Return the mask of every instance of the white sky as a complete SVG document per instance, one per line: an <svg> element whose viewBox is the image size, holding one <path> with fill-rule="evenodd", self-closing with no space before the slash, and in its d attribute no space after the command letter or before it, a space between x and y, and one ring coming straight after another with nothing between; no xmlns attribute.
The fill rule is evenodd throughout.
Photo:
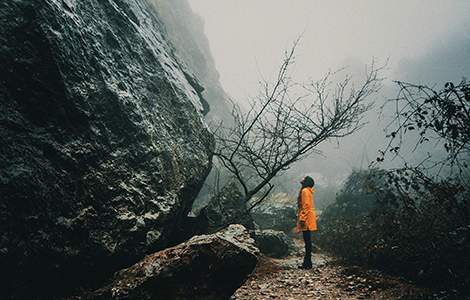
<svg viewBox="0 0 470 300"><path fill-rule="evenodd" d="M291 41L305 31L297 51L298 73L302 80L310 75L320 77L330 69L335 70L348 65L351 61L370 65L372 57L376 57L379 63L390 57L389 65L391 73L403 61L425 55L448 37L455 36L468 40L470 36L470 0L306 0L189 0L192 9L205 19L205 30L217 68L221 75L221 83L226 92L233 98L240 101L249 95L254 96L258 88L258 82L261 76L270 77L282 61L285 49L290 48ZM458 74L459 78L465 74Z"/></svg>
<svg viewBox="0 0 470 300"><path fill-rule="evenodd" d="M379 66L389 59L388 69L383 76L387 77L385 91L390 90L392 79L441 87L448 81L460 82L463 76L470 76L470 0L188 0L193 10L204 18L205 29L223 88L238 103L249 97L257 95L259 78L274 76L284 57L284 51L290 49L293 40L304 32L296 52L296 81L305 82L310 75L319 80L330 69L334 71L344 67L353 68L348 74L365 73L364 65L370 65L374 56ZM378 149L383 149L384 133L376 123L368 125L359 132L342 140L339 149L335 141L325 145L325 157L316 157L311 161L301 163L309 170L319 170L330 182L343 180L353 168L364 168L377 157ZM369 115L369 119L377 119L376 115Z"/></svg>

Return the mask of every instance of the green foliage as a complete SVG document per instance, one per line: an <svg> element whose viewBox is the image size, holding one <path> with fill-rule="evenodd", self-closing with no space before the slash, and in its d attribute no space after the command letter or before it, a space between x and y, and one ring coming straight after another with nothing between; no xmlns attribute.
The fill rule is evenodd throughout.
<svg viewBox="0 0 470 300"><path fill-rule="evenodd" d="M402 169L394 171L377 170L353 172L342 191L336 198L336 202L326 210L319 221L319 232L315 243L324 249L338 255L347 263L363 265L383 270L435 287L452 288L469 293L470 263L470 208L469 191L453 180L442 181L437 184L416 170ZM363 182L361 190L356 183Z"/></svg>
<svg viewBox="0 0 470 300"><path fill-rule="evenodd" d="M470 292L470 217L470 179L468 167L470 156L470 85L464 78L458 85L448 82L440 91L424 86L398 82L400 90L396 99L391 100L397 109L395 118L391 125L397 128L390 136L389 150L399 155L400 150L412 132L418 133L419 137L414 149L422 148L429 149L430 143L441 152L427 157L415 167L407 163L403 169L386 172L386 185L371 187L379 199L378 203L377 216L382 216L381 226L387 241L394 250L387 254L393 264L390 268L400 270L407 268L409 276L419 276L422 280L435 285L452 286ZM409 162L412 158L404 159Z"/></svg>
<svg viewBox="0 0 470 300"><path fill-rule="evenodd" d="M392 172L383 172L383 186L370 185L369 189L373 191L377 198L377 207L369 216L375 223L377 230L381 232L384 244L380 252L376 253L377 263L380 267L435 286L452 287L469 291L470 287L468 280L470 273L470 205L469 190L460 185L460 180L449 179L436 182L415 169L402 169Z"/></svg>
<svg viewBox="0 0 470 300"><path fill-rule="evenodd" d="M388 128L395 126L395 130L388 135L390 142L377 161L384 161L387 152L399 155L407 139L414 136L411 132L417 132L419 138L414 146L415 150L432 141L443 154L433 158L430 154L415 166L405 163L405 167L395 170L370 170L367 176L365 171L352 173L341 193L337 196L335 204L326 210L319 225L318 245L338 255L351 264L361 264L400 275L435 288L457 290L470 296L470 178L468 167L470 156L470 85L464 80L457 86L448 82L440 92L424 86L398 82L400 89L398 97L392 100L397 109L395 118ZM401 157L409 162L417 159ZM360 182L364 183L362 190L358 189Z"/></svg>

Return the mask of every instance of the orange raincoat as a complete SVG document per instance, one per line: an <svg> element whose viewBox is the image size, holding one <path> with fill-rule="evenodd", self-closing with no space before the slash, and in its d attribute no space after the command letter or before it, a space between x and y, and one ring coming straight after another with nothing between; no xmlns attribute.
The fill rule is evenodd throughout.
<svg viewBox="0 0 470 300"><path fill-rule="evenodd" d="M306 187L301 190L301 194L297 201L298 209L298 217L297 230L300 231L308 231L306 230L312 231L317 230L315 214L313 201L313 197L314 189L310 187ZM301 226L301 221L304 221L304 226Z"/></svg>

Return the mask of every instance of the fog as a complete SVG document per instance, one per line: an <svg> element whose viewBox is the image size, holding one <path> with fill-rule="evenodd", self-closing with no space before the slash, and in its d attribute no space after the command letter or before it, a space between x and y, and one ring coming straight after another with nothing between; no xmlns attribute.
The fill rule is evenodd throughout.
<svg viewBox="0 0 470 300"><path fill-rule="evenodd" d="M258 93L260 79L269 80L274 77L284 57L284 52L290 49L293 40L301 35L300 43L296 50L296 65L294 79L301 82L311 77L320 79L328 71L346 67L346 72L353 75L359 83L373 59L378 66L387 63L387 69L381 73L386 79L379 94L375 95L375 107L365 118L369 123L362 130L347 138L328 142L321 147L323 155L315 155L290 170L281 181L280 190L299 189L298 179L305 174L311 174L316 180L318 189L333 194L353 169L366 168L378 156L378 150L385 147L385 134L383 129L389 121L391 114L379 116L379 109L384 100L396 96L395 80L423 84L440 88L448 81L458 82L470 73L470 2L466 0L414 0L384 1L362 0L351 1L277 0L189 0L192 9L205 20L205 30L220 78L220 82L225 91L235 102L242 103ZM402 164L400 160L385 162L384 167Z"/></svg>

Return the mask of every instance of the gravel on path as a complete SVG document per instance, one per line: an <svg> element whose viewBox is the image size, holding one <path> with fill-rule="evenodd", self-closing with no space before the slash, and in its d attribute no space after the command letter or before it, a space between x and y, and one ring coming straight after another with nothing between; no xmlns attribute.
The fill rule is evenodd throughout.
<svg viewBox="0 0 470 300"><path fill-rule="evenodd" d="M377 272L364 272L356 267L345 267L338 264L328 255L316 252L312 257L314 267L310 270L297 269L303 258L299 256L292 256L282 259L274 259L262 256L259 261L258 265L243 286L238 289L230 299L234 300L255 299L280 299L287 300L310 299L334 300L353 299L395 299L408 300L415 299L422 293L420 289L402 280L384 276Z"/></svg>

